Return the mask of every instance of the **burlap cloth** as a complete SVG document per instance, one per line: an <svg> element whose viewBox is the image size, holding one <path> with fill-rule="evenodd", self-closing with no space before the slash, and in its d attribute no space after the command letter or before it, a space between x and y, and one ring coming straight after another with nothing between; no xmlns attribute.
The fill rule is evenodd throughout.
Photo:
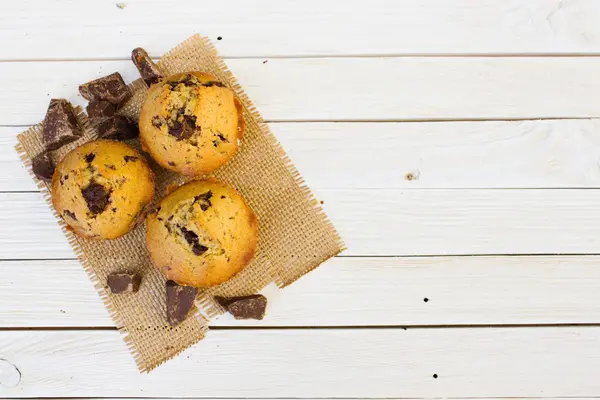
<svg viewBox="0 0 600 400"><path fill-rule="evenodd" d="M168 52L157 64L166 75L190 71L207 71L234 90L244 106L246 131L239 151L232 160L213 174L215 178L230 185L240 191L257 215L259 222L259 237L256 257L248 267L231 280L217 287L201 290L196 301L198 311L175 329L166 324L165 279L153 265L145 246L145 223L123 237L115 240L97 241L83 239L71 233L61 218L54 212L58 222L109 311L141 371L149 371L203 338L208 330L210 319L224 312L213 300L214 295L232 296L256 293L273 281L280 287L288 285L343 250L343 243L316 200L252 103L207 38L195 35ZM108 273L124 270L140 271L144 277L140 290L136 295L113 295L104 287ZM43 150L41 138L42 123L19 135L17 149L26 167L30 170L31 159ZM140 79L130 85L134 93L132 98L119 112L137 119L147 92L146 84ZM53 153L56 162L60 160L68 151L94 138L97 133L89 123L85 114L78 108L78 117L84 128L84 138ZM157 199L163 195L167 187L184 182L184 178L150 163L157 176ZM44 196L51 206L49 186L34 177ZM135 140L132 145L139 146Z"/></svg>

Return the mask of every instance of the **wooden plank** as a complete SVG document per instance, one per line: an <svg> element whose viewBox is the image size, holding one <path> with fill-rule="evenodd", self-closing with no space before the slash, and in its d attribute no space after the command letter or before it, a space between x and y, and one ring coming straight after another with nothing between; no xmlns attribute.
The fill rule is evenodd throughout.
<svg viewBox="0 0 600 400"><path fill-rule="evenodd" d="M214 321L213 326L224 327L371 326L559 324L600 323L600 273L598 256L560 256L556 257L453 257L377 258L335 258L283 291L268 286L263 292L270 299L268 312L264 321L236 321L227 314ZM74 260L58 261L36 261L0 262L0 275L6 277L0 281L0 328L29 327L110 327L114 326L82 267Z"/></svg>
<svg viewBox="0 0 600 400"><path fill-rule="evenodd" d="M259 59L232 59L227 62L267 121L371 121L497 119L580 118L600 116L600 74L600 57L555 57L533 58L476 57L448 58L391 57L387 58L336 58L274 59L266 63ZM78 62L20 62L0 63L0 125L20 125L35 124L43 118L50 97L65 97L80 105L85 103L77 94L77 85L99 76L119 70L129 82L139 75L130 61L82 61Z"/></svg>
<svg viewBox="0 0 600 400"><path fill-rule="evenodd" d="M114 0L96 1L88 5L80 2L51 4L42 0L37 0L7 6L0 17L3 41L2 59L112 58L128 57L130 50L138 46L146 47L154 54L161 54L195 32L210 36L225 56L275 56L368 54L372 55L429 54L594 54L600 53L599 6L594 0L567 2L556 0L521 1L517 0L400 0L396 1L372 0L367 8L361 1L352 0L339 7L334 3L316 1L264 1L248 3L241 0L232 0L211 4L189 0L178 2L180 13L169 15L174 12L161 0L128 0L124 9L116 8Z"/></svg>
<svg viewBox="0 0 600 400"><path fill-rule="evenodd" d="M88 397L187 396L251 398L258 397L336 397L359 398L428 397L480 397L597 396L600 390L597 372L600 367L600 328L595 327L562 328L399 329L321 330L252 330L212 331L205 340L149 374L139 374L117 331L0 331L0 357L15 365L21 373L21 383L13 388L3 388L0 397Z"/></svg>
<svg viewBox="0 0 600 400"><path fill-rule="evenodd" d="M600 247L600 216L597 211L600 203L600 190L570 190L566 189L538 190L387 190L383 189L355 190L316 190L317 198L323 201L325 209L348 246L345 255L363 256L432 255L508 254L597 254ZM0 193L0 255L0 259L45 259L72 258L73 254L48 208L37 193Z"/></svg>
<svg viewBox="0 0 600 400"><path fill-rule="evenodd" d="M600 120L535 120L531 121L404 123L272 123L271 127L309 185L314 188L332 189L397 188L537 188L560 187L586 188L600 186ZM0 191L28 191L37 190L14 150L15 136L26 128L20 127L0 128Z"/></svg>

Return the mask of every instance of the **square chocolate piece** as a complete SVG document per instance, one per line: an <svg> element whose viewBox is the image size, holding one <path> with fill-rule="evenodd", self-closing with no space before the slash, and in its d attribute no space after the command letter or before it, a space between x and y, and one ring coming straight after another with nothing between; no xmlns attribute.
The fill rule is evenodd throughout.
<svg viewBox="0 0 600 400"><path fill-rule="evenodd" d="M137 48L132 51L132 60L136 66L142 78L148 86L157 83L163 76L155 63L151 59L147 53L143 48Z"/></svg>
<svg viewBox="0 0 600 400"><path fill-rule="evenodd" d="M101 121L114 116L116 108L112 103L105 101L99 100L95 100L89 102L86 108L88 116L88 118L94 123L102 122Z"/></svg>
<svg viewBox="0 0 600 400"><path fill-rule="evenodd" d="M267 301L265 296L258 294L253 295L228 298L222 297L215 297L215 300L229 312L236 319L242 320L247 319L263 320L266 311Z"/></svg>
<svg viewBox="0 0 600 400"><path fill-rule="evenodd" d="M129 88L125 83L120 73L116 72L112 74L92 81L79 86L79 90L82 96L89 101L98 100L107 101L115 105L119 105L129 98L132 94Z"/></svg>
<svg viewBox="0 0 600 400"><path fill-rule="evenodd" d="M64 145L79 139L82 135L82 131L78 123L73 106L65 99L51 99L43 124L43 131L42 136L47 150L56 150Z"/></svg>
<svg viewBox="0 0 600 400"><path fill-rule="evenodd" d="M139 136L139 129L137 124L132 120L126 117L119 115L117 115L100 123L97 128L99 134L98 137L103 139L124 140L133 139Z"/></svg>
<svg viewBox="0 0 600 400"><path fill-rule="evenodd" d="M193 306L198 292L197 288L189 286L180 286L175 282L171 280L166 282L166 303L167 321L172 326L176 326L185 320Z"/></svg>
<svg viewBox="0 0 600 400"><path fill-rule="evenodd" d="M54 163L50 157L49 151L44 151L35 157L34 157L32 161L32 170L36 177L45 182L51 183L53 174L55 169Z"/></svg>
<svg viewBox="0 0 600 400"><path fill-rule="evenodd" d="M107 284L109 288L113 294L136 293L139 289L142 279L141 275L134 273L113 273L108 276L107 280Z"/></svg>

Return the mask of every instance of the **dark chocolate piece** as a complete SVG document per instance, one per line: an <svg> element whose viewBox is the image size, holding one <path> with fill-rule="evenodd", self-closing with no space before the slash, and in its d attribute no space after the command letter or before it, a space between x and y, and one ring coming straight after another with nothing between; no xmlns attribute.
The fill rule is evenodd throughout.
<svg viewBox="0 0 600 400"><path fill-rule="evenodd" d="M170 280L166 282L166 303L167 321L172 326L176 326L184 321L194 304L194 301L198 292L197 288L189 286L180 286L175 282Z"/></svg>
<svg viewBox="0 0 600 400"><path fill-rule="evenodd" d="M125 155L124 158L125 163L129 162L133 162L138 160L138 157L134 156Z"/></svg>
<svg viewBox="0 0 600 400"><path fill-rule="evenodd" d="M186 229L185 227L180 227L182 232L185 240L192 246L192 252L198 256L204 254L209 248L199 243L198 235L194 232Z"/></svg>
<svg viewBox="0 0 600 400"><path fill-rule="evenodd" d="M98 137L103 139L124 140L133 139L139 136L139 129L136 123L132 120L126 117L119 115L117 115L112 118L106 120L98 125L97 128L99 134Z"/></svg>
<svg viewBox="0 0 600 400"><path fill-rule="evenodd" d="M113 104L107 101L98 100L94 100L89 102L86 108L89 119L94 123L98 123L107 118L114 116L116 108Z"/></svg>
<svg viewBox="0 0 600 400"><path fill-rule="evenodd" d="M132 293L136 293L139 289L142 279L141 275L134 273L113 273L108 276L107 280L107 284L113 294Z"/></svg>
<svg viewBox="0 0 600 400"><path fill-rule="evenodd" d="M51 99L44 121L43 134L43 140L47 150L56 150L62 146L78 139L82 136L82 132L80 128L72 105L66 99Z"/></svg>
<svg viewBox="0 0 600 400"><path fill-rule="evenodd" d="M94 214L98 214L104 211L109 202L110 195L110 191L106 190L106 188L100 184L92 181L85 189L82 189L82 194L87 204L89 210Z"/></svg>
<svg viewBox="0 0 600 400"><path fill-rule="evenodd" d="M142 78L148 86L157 83L163 76L156 65L151 59L147 53L143 48L137 48L132 51L132 61L136 66Z"/></svg>
<svg viewBox="0 0 600 400"><path fill-rule="evenodd" d="M90 153L85 156L85 160L87 163L91 163L95 158L95 153Z"/></svg>
<svg viewBox="0 0 600 400"><path fill-rule="evenodd" d="M116 72L109 75L92 81L79 86L79 90L82 96L89 101L98 100L102 100L107 101L115 105L121 104L131 96L131 92L129 88L125 83L120 73Z"/></svg>
<svg viewBox="0 0 600 400"><path fill-rule="evenodd" d="M217 81L210 81L202 84L204 85L202 86L209 87L215 86L220 87L224 87L226 86L222 83Z"/></svg>
<svg viewBox="0 0 600 400"><path fill-rule="evenodd" d="M45 182L51 183L55 167L48 151L44 151L35 157L34 157L32 161L32 170L36 177Z"/></svg>
<svg viewBox="0 0 600 400"><path fill-rule="evenodd" d="M263 320L265 313L267 304L267 300L265 296L258 294L254 295L228 298L215 296L215 300L237 319L250 319Z"/></svg>
<svg viewBox="0 0 600 400"><path fill-rule="evenodd" d="M174 121L172 125L168 129L168 133L174 136L179 140L187 139L192 136L196 128L196 117L192 116L184 115L182 122Z"/></svg>
<svg viewBox="0 0 600 400"><path fill-rule="evenodd" d="M209 190L208 192L199 195L194 197L194 201L200 203L200 207L202 211L205 211L212 206L212 204L210 200L212 197L212 191Z"/></svg>
<svg viewBox="0 0 600 400"><path fill-rule="evenodd" d="M75 214L69 210L64 210L64 215L68 216L72 219L76 221L78 221L78 220ZM64 219L64 216L63 217Z"/></svg>

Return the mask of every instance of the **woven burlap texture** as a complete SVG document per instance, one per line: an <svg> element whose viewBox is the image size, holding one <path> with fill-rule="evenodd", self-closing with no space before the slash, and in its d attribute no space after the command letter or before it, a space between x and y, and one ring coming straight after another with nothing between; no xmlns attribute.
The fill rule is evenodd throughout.
<svg viewBox="0 0 600 400"><path fill-rule="evenodd" d="M274 281L280 288L288 285L343 250L343 242L254 106L207 38L194 35L164 55L157 65L167 75L192 71L209 72L235 92L243 104L246 129L239 152L224 166L212 174L213 177L236 188L246 199L259 218L259 237L256 256L249 266L229 281L216 287L200 290L197 301L198 311L175 329L166 324L165 279L153 265L145 246L145 223L117 240L99 241L83 239L71 233L63 220L54 212L58 222L109 311L141 371L149 371L202 339L207 332L210 319L222 313L223 309L213 299L214 295L231 296L255 293ZM144 277L139 293L133 295L112 295L105 287L106 278L109 273L128 270L140 272ZM26 167L30 170L32 158L43 150L41 137L42 123L19 135L17 149ZM146 84L140 79L131 84L134 95L119 112L137 120L147 92ZM95 138L97 133L81 109L77 107L79 122L85 128L83 138L56 151L52 155L56 162L72 149ZM185 178L162 169L149 159L157 178L157 200L171 186L185 182ZM50 187L34 177L46 200L51 205ZM140 147L135 140L132 145Z"/></svg>

